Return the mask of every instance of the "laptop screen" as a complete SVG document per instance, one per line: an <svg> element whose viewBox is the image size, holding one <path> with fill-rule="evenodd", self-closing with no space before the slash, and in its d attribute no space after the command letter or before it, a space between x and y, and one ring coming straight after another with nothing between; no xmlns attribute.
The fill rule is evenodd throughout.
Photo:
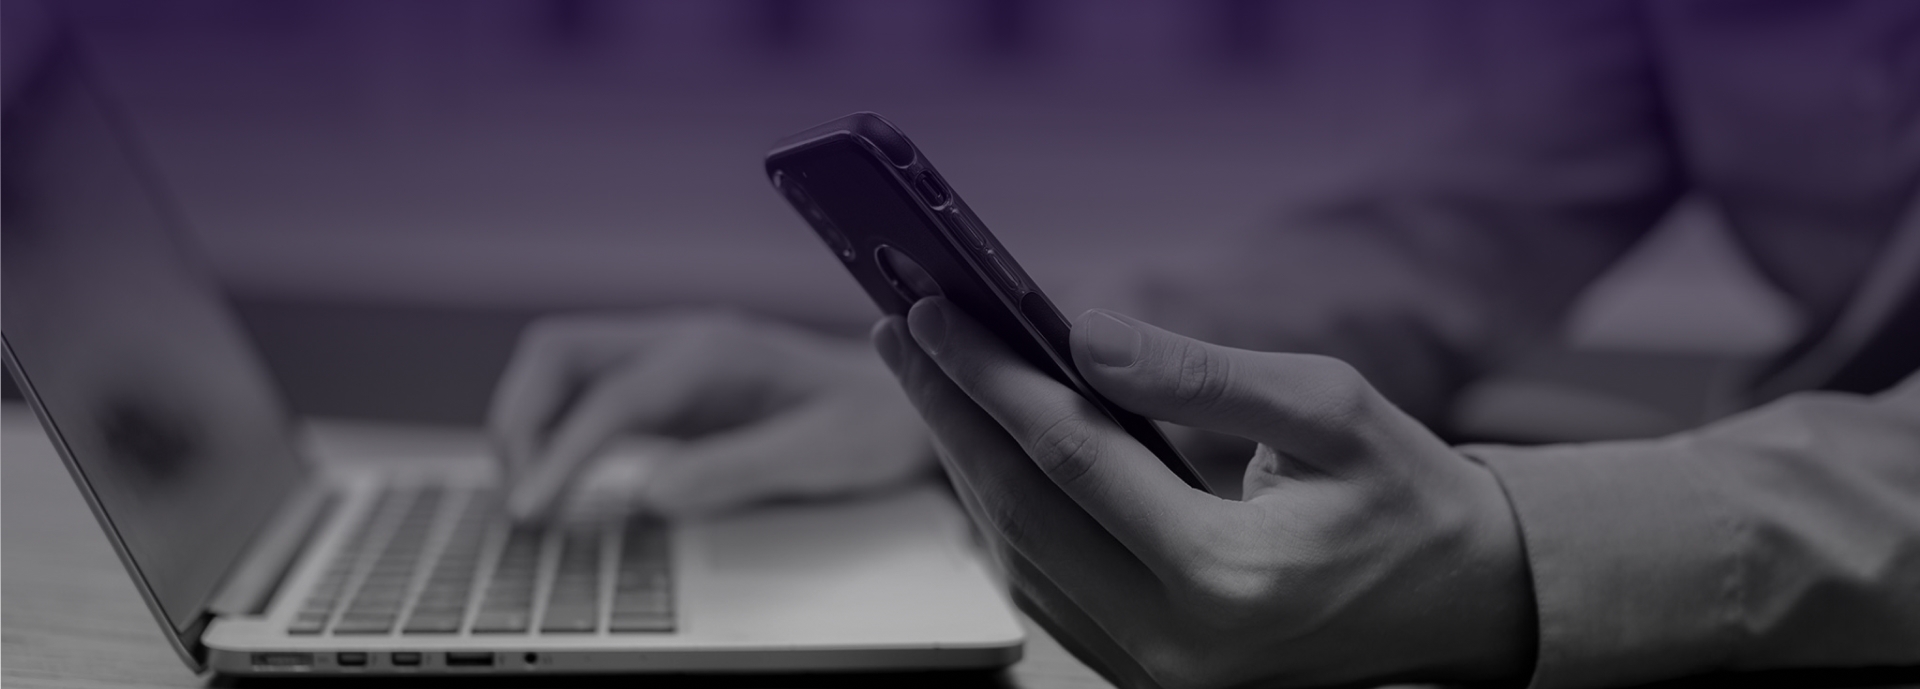
<svg viewBox="0 0 1920 689"><path fill-rule="evenodd" d="M70 43L50 56L21 84L9 84L3 131L4 178L0 180L0 298L1 330L14 357L22 389L37 399L52 434L125 546L125 554L176 634L193 626L232 564L306 475L291 446L286 415L262 365L207 275L196 263L165 196L141 164L128 132L76 63Z"/></svg>

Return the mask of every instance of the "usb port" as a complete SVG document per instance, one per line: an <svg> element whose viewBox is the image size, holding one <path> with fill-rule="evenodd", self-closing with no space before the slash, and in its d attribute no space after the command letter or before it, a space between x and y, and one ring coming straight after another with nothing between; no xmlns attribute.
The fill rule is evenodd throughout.
<svg viewBox="0 0 1920 689"><path fill-rule="evenodd" d="M450 667L492 667L495 663L494 655L490 652L448 652L445 658L446 665Z"/></svg>
<svg viewBox="0 0 1920 689"><path fill-rule="evenodd" d="M312 667L314 658L312 653L279 652L252 653L252 665L257 668L286 670L291 669L308 669Z"/></svg>
<svg viewBox="0 0 1920 689"><path fill-rule="evenodd" d="M367 666L369 657L367 652L341 652L336 655L336 661L338 665L345 667Z"/></svg>
<svg viewBox="0 0 1920 689"><path fill-rule="evenodd" d="M422 654L417 652L396 652L391 654L390 659L393 665L398 666L417 666L421 664L422 660Z"/></svg>

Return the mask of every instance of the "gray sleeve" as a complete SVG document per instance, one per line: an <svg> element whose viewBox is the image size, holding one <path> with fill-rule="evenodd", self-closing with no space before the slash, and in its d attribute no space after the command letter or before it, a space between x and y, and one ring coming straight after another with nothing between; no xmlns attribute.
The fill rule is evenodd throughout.
<svg viewBox="0 0 1920 689"><path fill-rule="evenodd" d="M1920 373L1888 392L1874 396L1800 394L1688 434L1650 441L1524 448L1473 445L1462 450L1491 469L1506 489L1521 528L1536 594L1539 636L1533 687L1546 688L1615 686L1712 671L1920 664Z"/></svg>

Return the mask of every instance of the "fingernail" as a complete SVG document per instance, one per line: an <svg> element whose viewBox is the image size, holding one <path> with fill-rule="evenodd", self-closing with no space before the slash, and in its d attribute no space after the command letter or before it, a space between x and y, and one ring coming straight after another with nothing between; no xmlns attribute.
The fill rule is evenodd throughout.
<svg viewBox="0 0 1920 689"><path fill-rule="evenodd" d="M937 355L941 353L947 335L949 318L948 307L942 301L931 298L921 300L909 311L909 329L916 342L930 355Z"/></svg>
<svg viewBox="0 0 1920 689"><path fill-rule="evenodd" d="M1095 363L1108 367L1123 368L1131 366L1138 359L1142 345L1142 336L1135 328L1105 312L1093 310L1086 319L1086 342L1089 354Z"/></svg>

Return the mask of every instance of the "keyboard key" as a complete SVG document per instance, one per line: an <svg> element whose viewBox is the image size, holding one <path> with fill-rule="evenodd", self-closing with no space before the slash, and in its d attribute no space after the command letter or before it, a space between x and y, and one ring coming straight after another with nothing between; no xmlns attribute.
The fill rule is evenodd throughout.
<svg viewBox="0 0 1920 689"><path fill-rule="evenodd" d="M664 525L656 520L638 517L628 521L622 536L608 628L613 633L656 633L673 631L674 624L668 541Z"/></svg>
<svg viewBox="0 0 1920 689"><path fill-rule="evenodd" d="M459 612L422 614L416 612L411 616L402 630L405 634L449 634L458 632L463 617Z"/></svg>
<svg viewBox="0 0 1920 689"><path fill-rule="evenodd" d="M366 614L349 611L342 615L341 619L334 625L333 634L384 634L392 630L397 616L392 614Z"/></svg>
<svg viewBox="0 0 1920 689"><path fill-rule="evenodd" d="M630 591L662 590L666 588L668 580L668 574L663 570L637 569L626 569L624 564L623 569L616 575L615 590L623 592Z"/></svg>
<svg viewBox="0 0 1920 689"><path fill-rule="evenodd" d="M527 631L530 623L541 531L521 524L510 528L491 579L487 585L472 629L476 632L503 633Z"/></svg>
<svg viewBox="0 0 1920 689"><path fill-rule="evenodd" d="M600 573L600 533L598 529L576 528L563 533L559 559L549 593L548 606L541 623L541 632L595 632L598 628Z"/></svg>
<svg viewBox="0 0 1920 689"><path fill-rule="evenodd" d="M471 629L473 633L518 633L528 630L530 614L523 611L482 611L476 617Z"/></svg>
<svg viewBox="0 0 1920 689"><path fill-rule="evenodd" d="M542 633L590 633L598 630L598 612L591 609L565 609L556 611L550 609L543 618L541 628Z"/></svg>
<svg viewBox="0 0 1920 689"><path fill-rule="evenodd" d="M416 595L408 621L403 628L403 634L456 633L463 622L477 568L479 545L484 532L480 529L461 527L452 532L423 589ZM466 513L473 513L477 506L470 502Z"/></svg>
<svg viewBox="0 0 1920 689"><path fill-rule="evenodd" d="M672 611L671 598L662 594L661 596L631 597L616 597L612 606L612 610L615 614L632 613L668 613Z"/></svg>
<svg viewBox="0 0 1920 689"><path fill-rule="evenodd" d="M383 634L392 631L404 604L433 522L440 509L441 488L429 487L419 492L378 554L334 629L335 634Z"/></svg>
<svg viewBox="0 0 1920 689"><path fill-rule="evenodd" d="M328 619L328 613L311 613L303 612L296 615L295 619L288 629L288 633L302 635L317 634L324 630Z"/></svg>
<svg viewBox="0 0 1920 689"><path fill-rule="evenodd" d="M602 628L619 633L671 632L675 625L667 533L662 522L642 518L598 527L573 527L556 535L527 525L510 525L502 516L497 494L458 495L436 488L387 490L319 580L288 627L288 634L321 634L337 613L332 632L344 635L366 634L451 635L465 629L476 634L593 634ZM606 527L619 529L611 582L602 581L602 536ZM505 536L497 554L487 548L490 535ZM551 558L552 577L543 579L543 558ZM542 547L550 536L559 542L550 550ZM482 557L494 557L490 573ZM431 546L434 559L424 557Z"/></svg>
<svg viewBox="0 0 1920 689"><path fill-rule="evenodd" d="M628 613L616 612L610 617L609 630L618 633L672 632L675 623L670 613Z"/></svg>
<svg viewBox="0 0 1920 689"><path fill-rule="evenodd" d="M350 535L345 545L336 553L323 574L310 591L289 631L294 634L316 634L324 630L327 621L343 600L346 586L355 569L372 548L372 534L378 524L382 523L394 508L399 491L388 489L380 492Z"/></svg>

